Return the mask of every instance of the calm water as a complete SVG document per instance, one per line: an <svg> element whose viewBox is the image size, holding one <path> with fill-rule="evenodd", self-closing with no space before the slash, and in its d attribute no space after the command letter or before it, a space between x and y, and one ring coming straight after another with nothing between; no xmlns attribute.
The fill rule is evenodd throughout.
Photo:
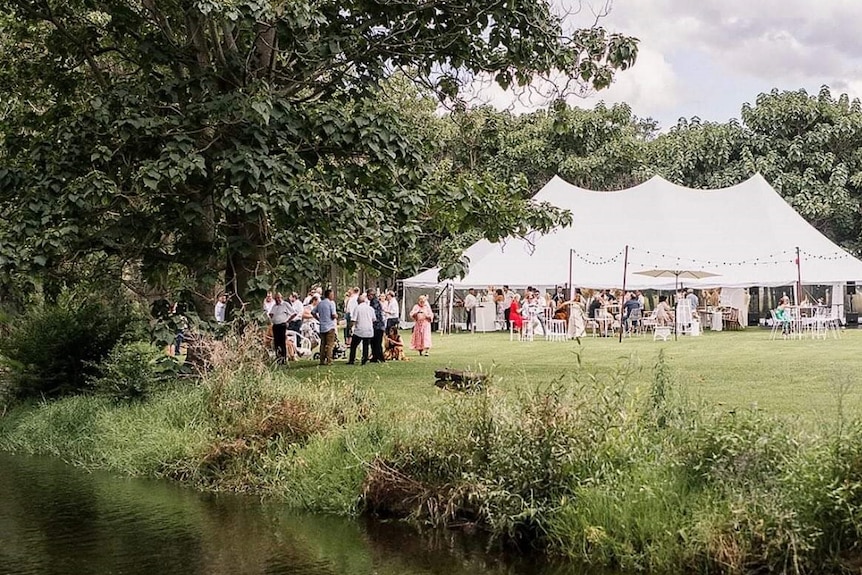
<svg viewBox="0 0 862 575"><path fill-rule="evenodd" d="M421 535L401 525L294 514L280 505L240 496L202 494L168 482L124 478L101 472L88 473L53 459L0 454L0 574L115 575L157 574L246 575L366 575L405 574L488 575L507 574L554 575L579 572L564 566L541 566L522 558L508 558L484 553L481 542L450 532Z"/></svg>

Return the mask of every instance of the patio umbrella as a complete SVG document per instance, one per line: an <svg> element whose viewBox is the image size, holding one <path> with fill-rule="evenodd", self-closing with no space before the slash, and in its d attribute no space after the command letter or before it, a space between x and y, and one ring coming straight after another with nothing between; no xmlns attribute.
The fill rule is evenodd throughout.
<svg viewBox="0 0 862 575"><path fill-rule="evenodd" d="M705 270L681 269L673 269L667 268L665 269L655 269L633 272L635 274L658 278L665 277L675 277L675 294L679 289L679 282L680 278L697 280L721 275L717 273ZM675 339L677 338L676 321L674 321L674 333Z"/></svg>

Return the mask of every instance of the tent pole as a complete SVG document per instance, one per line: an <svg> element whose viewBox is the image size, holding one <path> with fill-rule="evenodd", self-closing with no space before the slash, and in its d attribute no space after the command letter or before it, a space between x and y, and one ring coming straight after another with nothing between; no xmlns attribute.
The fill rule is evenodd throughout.
<svg viewBox="0 0 862 575"><path fill-rule="evenodd" d="M570 247L569 262L569 273L568 277L569 283L569 301L573 300L574 296L573 275L572 277L573 271L573 256L574 250Z"/></svg>
<svg viewBox="0 0 862 575"><path fill-rule="evenodd" d="M674 338L676 342L678 339L678 328L679 324L678 309L679 282L679 271L675 275L674 307Z"/></svg>
<svg viewBox="0 0 862 575"><path fill-rule="evenodd" d="M619 342L622 343L624 327L623 322L623 305L625 304L626 292L626 283L627 271L628 257L629 247L628 245L625 246L624 261L623 276L622 287L622 301L620 305L620 329Z"/></svg>
<svg viewBox="0 0 862 575"><path fill-rule="evenodd" d="M800 300L803 294L801 275L800 249L797 245L796 250L796 255L797 277L797 284L796 305L800 305Z"/></svg>
<svg viewBox="0 0 862 575"><path fill-rule="evenodd" d="M448 291L449 295L448 312L447 333L451 334L454 326L454 283L450 282Z"/></svg>

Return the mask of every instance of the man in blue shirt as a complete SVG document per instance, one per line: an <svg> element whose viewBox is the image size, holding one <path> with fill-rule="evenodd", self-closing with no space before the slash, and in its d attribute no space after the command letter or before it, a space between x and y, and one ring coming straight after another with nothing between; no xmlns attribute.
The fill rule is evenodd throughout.
<svg viewBox="0 0 862 575"><path fill-rule="evenodd" d="M628 298L623 305L623 316L622 321L623 325L628 326L628 323L631 322L631 328L636 329L640 320L640 316L642 312L640 302L638 301L638 297L636 293L630 293Z"/></svg>
<svg viewBox="0 0 862 575"><path fill-rule="evenodd" d="M332 363L332 352L335 343L337 320L337 314L335 305L332 299L332 289L325 289L323 297L311 314L319 321L320 344L321 348L320 357L320 365L328 365Z"/></svg>

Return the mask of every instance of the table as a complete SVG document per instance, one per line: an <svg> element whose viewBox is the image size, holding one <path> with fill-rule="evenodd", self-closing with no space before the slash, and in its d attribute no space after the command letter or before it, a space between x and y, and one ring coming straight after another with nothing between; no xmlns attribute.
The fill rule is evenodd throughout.
<svg viewBox="0 0 862 575"><path fill-rule="evenodd" d="M473 329L477 332L486 332L495 331L499 328L496 323L496 304L493 302L488 302L484 303L479 303L474 310L475 316Z"/></svg>
<svg viewBox="0 0 862 575"><path fill-rule="evenodd" d="M723 323L722 312L719 310L699 310L698 313L701 319L701 323L705 329L708 328L712 331L722 331L723 327Z"/></svg>

